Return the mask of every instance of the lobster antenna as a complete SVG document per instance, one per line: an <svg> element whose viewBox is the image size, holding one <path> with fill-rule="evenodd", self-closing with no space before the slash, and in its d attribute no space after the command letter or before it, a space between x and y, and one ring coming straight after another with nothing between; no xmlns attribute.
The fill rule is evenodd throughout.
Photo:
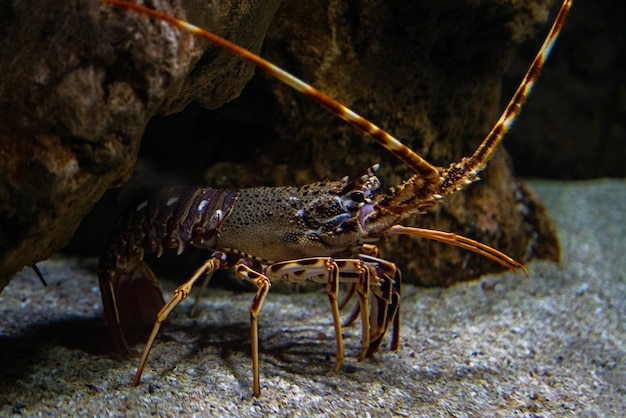
<svg viewBox="0 0 626 418"><path fill-rule="evenodd" d="M535 83L544 64L554 45L563 25L571 6L572 0L564 0L552 26L541 47L527 71L519 86L497 122L483 141L473 154L462 162L466 171L472 176L484 168L485 165L504 136L508 131L519 114L522 106L529 95L532 88Z"/></svg>
<svg viewBox="0 0 626 418"><path fill-rule="evenodd" d="M369 136L393 154L428 183L434 184L442 180L439 191L442 195L462 188L476 178L476 174L483 169L485 165L521 110L522 105L528 96L559 34L571 6L571 0L564 0L553 24L542 46L527 71L520 85L497 122L478 148L471 156L463 159L446 171L442 179L438 167L432 165L390 134L327 95L275 65L255 54L215 34L162 12L123 0L100 0L104 2L131 9L169 23L190 33L201 37L251 63L319 104Z"/></svg>
<svg viewBox="0 0 626 418"><path fill-rule="evenodd" d="M440 177L438 168L429 163L393 136L327 95L275 65L255 54L215 34L184 21L156 10L122 0L101 0L102 2L116 5L139 12L169 23L190 33L199 36L253 64L257 67L315 101L328 110L346 121L353 126L370 136L377 142L388 150L421 177L430 182L435 183Z"/></svg>

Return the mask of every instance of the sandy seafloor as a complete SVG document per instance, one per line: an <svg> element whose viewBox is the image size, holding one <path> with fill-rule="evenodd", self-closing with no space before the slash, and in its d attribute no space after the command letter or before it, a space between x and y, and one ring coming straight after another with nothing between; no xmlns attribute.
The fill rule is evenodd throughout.
<svg viewBox="0 0 626 418"><path fill-rule="evenodd" d="M396 354L383 350L376 358L358 362L359 326L345 329L347 357L339 374L331 373L335 345L326 296L322 288L317 293L269 294L261 316L261 399L252 398L249 346L248 307L252 295L213 289L202 302L200 318L187 318L191 298L174 313L154 347L141 386L132 389L129 384L138 359L112 357L103 319L95 269L96 259L55 258L40 265L50 284L45 289L28 268L18 275L0 296L0 416L220 416L514 416L625 416L626 406L626 180L599 180L583 182L530 181L531 187L542 197L558 230L562 247L562 263L536 261L529 264L531 280L518 273L507 273L442 289L423 289L408 285L403 288L401 348ZM175 285L165 282L166 294Z"/></svg>

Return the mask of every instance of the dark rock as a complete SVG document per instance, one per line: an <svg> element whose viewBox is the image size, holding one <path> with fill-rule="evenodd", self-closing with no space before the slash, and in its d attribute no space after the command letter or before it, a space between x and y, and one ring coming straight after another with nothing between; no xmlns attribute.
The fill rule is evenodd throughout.
<svg viewBox="0 0 626 418"><path fill-rule="evenodd" d="M212 50L197 69L189 74L199 60L206 45L189 35L136 14L95 1L40 2L34 1L6 2L0 7L0 160L0 290L24 266L44 259L67 244L82 218L101 197L106 190L127 180L136 160L142 134L148 120L158 111L165 112L182 108L193 98L192 93L201 95L205 106L216 107L235 97L252 74L252 69L228 53ZM199 5L189 5L189 14L202 23L213 27L248 47L258 49L277 3L247 1L233 9L227 1L201 10ZM182 14L180 9L174 10L165 2L156 1L154 6L169 13ZM251 28L249 20L256 20Z"/></svg>

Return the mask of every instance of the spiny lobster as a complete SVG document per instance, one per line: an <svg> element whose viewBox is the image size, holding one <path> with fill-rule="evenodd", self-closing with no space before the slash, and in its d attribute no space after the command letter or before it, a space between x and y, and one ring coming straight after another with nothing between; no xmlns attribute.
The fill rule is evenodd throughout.
<svg viewBox="0 0 626 418"><path fill-rule="evenodd" d="M362 327L360 360L377 352L391 327L391 350L397 350L399 341L401 279L399 270L394 263L379 258L375 243L384 236L404 234L427 238L474 251L511 269L520 268L528 275L524 266L496 249L456 234L399 225L403 220L421 213L435 205L441 198L463 189L475 181L520 110L561 29L571 5L571 0L564 1L544 42L521 83L496 124L473 154L445 168L433 166L389 134L321 92L258 56L210 32L158 11L121 0L101 0L109 3L138 11L204 38L248 61L317 102L371 137L416 173L407 180L383 193L375 193L381 184L375 174L378 165L372 166L360 176L287 187L257 187L235 190L225 190L202 187L179 187L167 189L135 207L119 219L110 236L107 247L100 260L99 275L106 319L114 344L131 352L124 334L135 324L156 319L133 382L138 385L150 351L161 325L177 305L186 298L196 281L218 269L232 267L240 278L254 284L258 290L250 306L254 396L260 396L258 341L258 317L272 280L299 282L306 280L324 283L331 306L337 346L334 370L338 371L344 358L342 326L339 310L352 295L357 294L358 304L348 323L360 316ZM186 282L177 288L169 301L165 304L155 275L143 260L143 254L175 249L180 255L189 245L210 250L212 255ZM352 284L347 298L340 305L338 297L340 283Z"/></svg>

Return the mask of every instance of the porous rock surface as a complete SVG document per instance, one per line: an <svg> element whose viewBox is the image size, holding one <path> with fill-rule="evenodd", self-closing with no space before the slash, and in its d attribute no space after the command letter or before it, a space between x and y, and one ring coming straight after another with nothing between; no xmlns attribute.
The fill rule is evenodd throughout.
<svg viewBox="0 0 626 418"><path fill-rule="evenodd" d="M152 115L178 112L193 100L203 108L215 108L237 96L252 74L252 69L234 58L164 24L94 1L40 2L32 1L6 3L0 10L0 119L0 288L21 268L43 259L66 245L82 218L106 190L127 180L136 160L143 131ZM468 1L442 2L371 1L360 3L328 1L307 3L285 2L272 22L264 54L391 131L432 162L446 166L472 150L498 117L500 78L516 45L546 25L548 1L519 4ZM210 115L194 107L191 118L200 120L203 129L177 125L175 132L202 136L186 154L206 156L206 180L213 185L238 186L296 183L357 173L379 161L386 186L396 184L409 174L392 156L284 87L263 80L255 82L246 100ZM513 175L506 155L498 152L480 184L452 197L433 214L419 219L420 225L470 235L521 260L535 256L558 258L556 235L540 204ZM151 6L193 21L258 52L278 2L211 3L208 7L190 1L170 6L168 2L152 1ZM426 284L444 284L498 268L484 259L442 246L406 238L383 245L383 254L398 263L410 278ZM185 167L185 158L173 159L169 153L167 163ZM167 143L180 145L180 137L165 134ZM222 122L232 118L238 130Z"/></svg>
<svg viewBox="0 0 626 418"><path fill-rule="evenodd" d="M44 259L67 244L82 218L110 187L118 186L128 179L138 154L141 136L149 118L162 109L179 110L194 97L190 92L204 97L203 104L208 107L216 107L237 96L252 74L252 69L225 52L212 51L210 63L196 65L206 47L191 36L133 13L94 1L77 0L60 2L34 1L4 2L0 9L0 125L0 290L21 267ZM185 6L195 20L258 52L266 28L278 2L242 1L234 8L227 2L214 2L204 9L191 2ZM166 1L154 1L151 6L170 13L182 14L181 5L173 9Z"/></svg>

